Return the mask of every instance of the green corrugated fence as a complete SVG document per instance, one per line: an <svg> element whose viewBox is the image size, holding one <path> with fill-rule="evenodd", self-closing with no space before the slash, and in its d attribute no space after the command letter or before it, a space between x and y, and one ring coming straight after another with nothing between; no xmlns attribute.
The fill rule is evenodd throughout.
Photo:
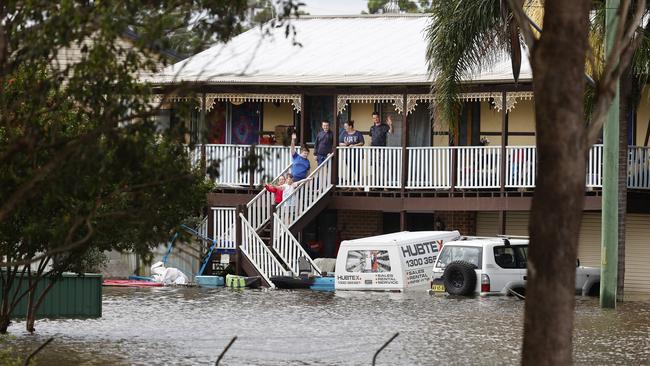
<svg viewBox="0 0 650 366"><path fill-rule="evenodd" d="M45 299L37 311L37 318L92 318L101 317L102 311L102 274L85 274L81 276L73 273L65 273L62 278L57 281L46 295ZM22 318L26 317L27 305L27 295L20 302L13 312L13 317ZM36 300L49 283L49 279L42 279L37 286ZM28 288L27 282L26 278L21 285L23 291ZM0 301L2 294L2 283L0 283ZM14 285L18 285L18 279Z"/></svg>

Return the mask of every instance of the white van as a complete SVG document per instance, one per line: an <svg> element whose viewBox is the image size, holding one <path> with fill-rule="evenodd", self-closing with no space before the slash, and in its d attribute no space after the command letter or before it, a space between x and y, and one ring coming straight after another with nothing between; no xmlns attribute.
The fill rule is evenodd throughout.
<svg viewBox="0 0 650 366"><path fill-rule="evenodd" d="M343 241L339 249L336 262L335 279L335 290L402 290L419 287L426 288L429 284L432 278L433 265L444 242L460 239L459 231L429 231L411 232L405 231L395 233L359 239Z"/></svg>

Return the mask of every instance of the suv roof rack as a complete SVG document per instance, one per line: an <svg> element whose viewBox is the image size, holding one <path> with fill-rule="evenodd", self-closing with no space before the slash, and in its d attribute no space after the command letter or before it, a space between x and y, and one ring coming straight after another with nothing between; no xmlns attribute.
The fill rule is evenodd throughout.
<svg viewBox="0 0 650 366"><path fill-rule="evenodd" d="M529 236L517 235L500 234L496 236L500 238L511 239L529 239Z"/></svg>
<svg viewBox="0 0 650 366"><path fill-rule="evenodd" d="M482 239L494 239L497 237L483 236L461 236L460 240L465 240Z"/></svg>

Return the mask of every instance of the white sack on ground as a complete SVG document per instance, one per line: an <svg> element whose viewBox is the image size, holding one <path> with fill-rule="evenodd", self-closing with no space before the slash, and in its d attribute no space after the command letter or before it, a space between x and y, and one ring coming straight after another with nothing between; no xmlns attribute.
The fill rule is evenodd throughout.
<svg viewBox="0 0 650 366"><path fill-rule="evenodd" d="M171 267L167 269L162 262L156 262L151 266L151 270L152 276L153 281L161 283L164 285L183 285L189 283L188 277L182 272L176 268Z"/></svg>

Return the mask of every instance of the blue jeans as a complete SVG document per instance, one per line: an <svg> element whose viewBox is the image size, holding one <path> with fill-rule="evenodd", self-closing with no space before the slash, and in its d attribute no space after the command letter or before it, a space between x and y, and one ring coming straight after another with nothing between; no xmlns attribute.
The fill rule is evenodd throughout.
<svg viewBox="0 0 650 366"><path fill-rule="evenodd" d="M322 163L327 157L327 155L317 155L316 159L317 161L318 166L320 166Z"/></svg>

